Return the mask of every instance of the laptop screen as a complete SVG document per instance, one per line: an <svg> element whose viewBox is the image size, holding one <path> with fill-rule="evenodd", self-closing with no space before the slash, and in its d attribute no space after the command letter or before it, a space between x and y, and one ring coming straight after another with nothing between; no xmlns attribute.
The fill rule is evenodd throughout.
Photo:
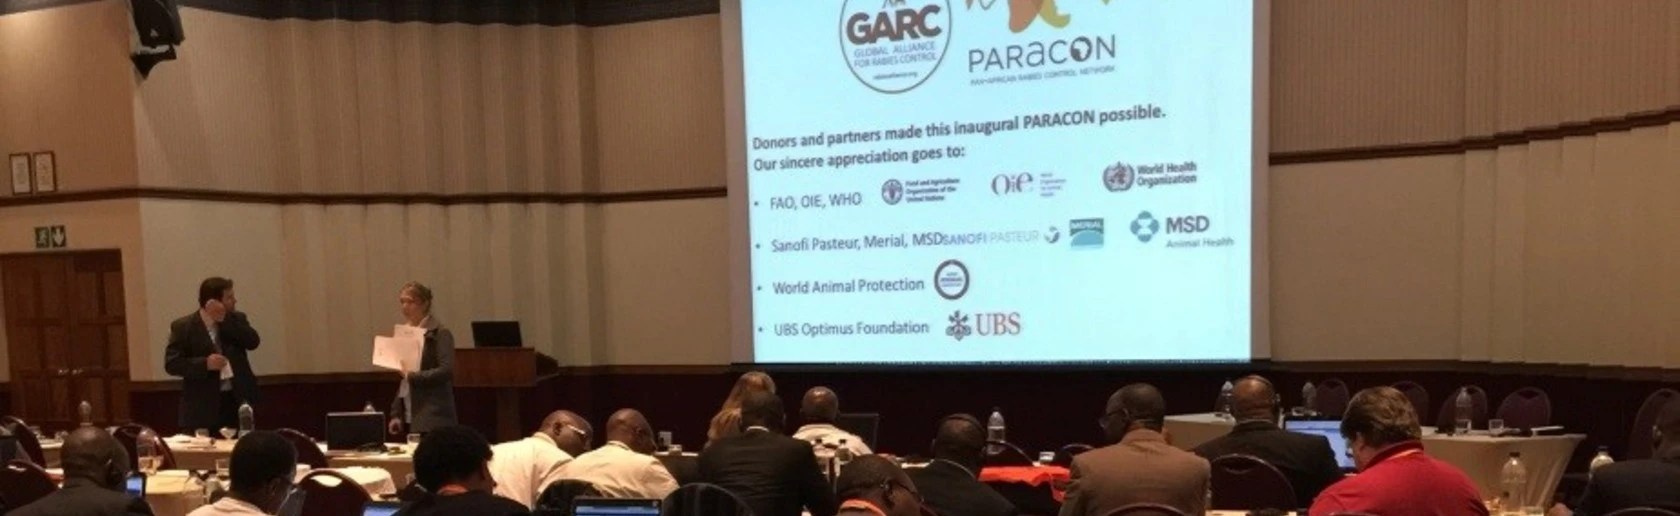
<svg viewBox="0 0 1680 516"><path fill-rule="evenodd" d="M1328 440L1334 456L1341 468L1345 470L1351 470L1356 469L1355 461L1349 455L1346 441L1340 433L1341 421L1319 421L1294 420L1285 422L1285 430L1306 434L1323 436Z"/></svg>
<svg viewBox="0 0 1680 516"><path fill-rule="evenodd" d="M400 508L400 502L384 501L369 501L364 507L363 516L393 516Z"/></svg>
<svg viewBox="0 0 1680 516"><path fill-rule="evenodd" d="M578 498L573 500L573 508L572 515L577 516L656 516L660 514L660 500L648 499L615 499L593 498Z"/></svg>

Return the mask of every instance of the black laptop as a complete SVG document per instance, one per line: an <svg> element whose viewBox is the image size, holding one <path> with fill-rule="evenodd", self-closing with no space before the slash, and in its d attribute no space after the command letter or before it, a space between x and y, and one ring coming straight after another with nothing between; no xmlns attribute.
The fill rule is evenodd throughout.
<svg viewBox="0 0 1680 516"><path fill-rule="evenodd" d="M377 412L333 412L326 415L326 439L329 451L350 451L366 446L383 446L386 426L384 415Z"/></svg>
<svg viewBox="0 0 1680 516"><path fill-rule="evenodd" d="M474 339L474 346L480 348L488 348L503 347L516 348L523 347L522 336L518 321L474 321L470 324Z"/></svg>

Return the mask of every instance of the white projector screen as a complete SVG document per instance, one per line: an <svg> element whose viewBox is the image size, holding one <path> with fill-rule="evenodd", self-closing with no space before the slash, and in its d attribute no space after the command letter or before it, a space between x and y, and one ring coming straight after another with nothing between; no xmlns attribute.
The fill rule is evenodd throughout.
<svg viewBox="0 0 1680 516"><path fill-rule="evenodd" d="M1153 0L724 0L721 11L728 114L735 362L764 364L968 364L1244 361L1268 357L1264 211L1268 2Z"/></svg>

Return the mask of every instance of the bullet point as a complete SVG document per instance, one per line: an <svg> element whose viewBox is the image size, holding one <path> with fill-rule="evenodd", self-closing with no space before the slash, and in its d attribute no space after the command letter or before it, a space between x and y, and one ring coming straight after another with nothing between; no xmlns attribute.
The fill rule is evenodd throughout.
<svg viewBox="0 0 1680 516"><path fill-rule="evenodd" d="M759 327L758 330L758 332L763 332L763 328L761 327Z"/></svg>
<svg viewBox="0 0 1680 516"><path fill-rule="evenodd" d="M762 286L758 286L757 289L758 291L762 291Z"/></svg>
<svg viewBox="0 0 1680 516"><path fill-rule="evenodd" d="M759 202L756 201L752 204L755 206L759 206Z"/></svg>
<svg viewBox="0 0 1680 516"><path fill-rule="evenodd" d="M755 244L755 249L761 249L761 244Z"/></svg>

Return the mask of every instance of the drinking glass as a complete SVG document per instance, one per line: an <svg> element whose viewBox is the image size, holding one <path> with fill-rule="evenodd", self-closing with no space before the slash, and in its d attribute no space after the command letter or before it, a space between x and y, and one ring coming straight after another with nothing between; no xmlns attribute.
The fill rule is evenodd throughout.
<svg viewBox="0 0 1680 516"><path fill-rule="evenodd" d="M233 440L237 434L237 430L233 428L229 427L223 427L219 429L219 433L227 440Z"/></svg>
<svg viewBox="0 0 1680 516"><path fill-rule="evenodd" d="M674 443L669 446L669 450L670 454L680 456L683 451L683 447L679 444Z"/></svg>
<svg viewBox="0 0 1680 516"><path fill-rule="evenodd" d="M225 481L229 479L230 473L230 459L216 459L214 462L215 471L217 479Z"/></svg>
<svg viewBox="0 0 1680 516"><path fill-rule="evenodd" d="M1502 434L1505 430L1505 422L1501 419L1490 419L1488 422L1488 428L1491 435L1498 436Z"/></svg>
<svg viewBox="0 0 1680 516"><path fill-rule="evenodd" d="M1041 465L1050 463L1054 461L1055 457L1055 452L1051 451L1041 451L1038 456L1038 461Z"/></svg>
<svg viewBox="0 0 1680 516"><path fill-rule="evenodd" d="M406 437L406 442L409 446L411 451L421 442L421 434L417 433L409 433Z"/></svg>

